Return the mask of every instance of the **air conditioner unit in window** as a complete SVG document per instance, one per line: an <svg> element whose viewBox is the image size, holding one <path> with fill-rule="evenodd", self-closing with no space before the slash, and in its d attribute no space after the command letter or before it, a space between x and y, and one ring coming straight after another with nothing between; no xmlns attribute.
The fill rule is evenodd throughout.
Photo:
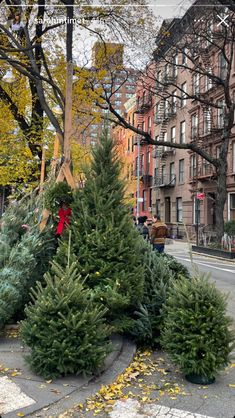
<svg viewBox="0 0 235 418"><path fill-rule="evenodd" d="M151 212L152 212L152 207L148 207L148 211Z"/></svg>

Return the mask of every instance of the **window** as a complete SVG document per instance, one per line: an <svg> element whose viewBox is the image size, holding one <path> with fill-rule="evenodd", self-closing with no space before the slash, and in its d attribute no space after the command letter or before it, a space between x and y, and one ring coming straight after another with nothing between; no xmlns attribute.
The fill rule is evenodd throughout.
<svg viewBox="0 0 235 418"><path fill-rule="evenodd" d="M217 105L221 107L217 108L217 124L218 128L223 128L224 124L225 105L225 100L223 99L219 99L221 100L217 101Z"/></svg>
<svg viewBox="0 0 235 418"><path fill-rule="evenodd" d="M131 93L126 93L126 98L128 98L128 99L132 97L134 95Z"/></svg>
<svg viewBox="0 0 235 418"><path fill-rule="evenodd" d="M125 87L126 91L131 92L129 91L134 92L134 86L132 85L126 85Z"/></svg>
<svg viewBox="0 0 235 418"><path fill-rule="evenodd" d="M173 62L172 75L174 77L176 77L178 73L178 66L177 68L178 62L178 56L176 53L173 58Z"/></svg>
<svg viewBox="0 0 235 418"><path fill-rule="evenodd" d="M223 53L221 52L219 55L219 77L223 80L225 80L227 76L227 62L225 58Z"/></svg>
<svg viewBox="0 0 235 418"><path fill-rule="evenodd" d="M191 120L191 132L192 140L196 138L198 133L198 114L196 113L192 115Z"/></svg>
<svg viewBox="0 0 235 418"><path fill-rule="evenodd" d="M197 165L196 155L192 155L190 159L190 178L196 177Z"/></svg>
<svg viewBox="0 0 235 418"><path fill-rule="evenodd" d="M185 143L185 121L181 121L180 124L180 141L181 145L183 143Z"/></svg>
<svg viewBox="0 0 235 418"><path fill-rule="evenodd" d="M184 47L182 51L182 64L185 65L187 64L187 52L188 54L187 48Z"/></svg>
<svg viewBox="0 0 235 418"><path fill-rule="evenodd" d="M199 223L200 225L200 200L196 198L194 198L194 211L193 216L194 214L194 220L193 218L194 223L198 225Z"/></svg>
<svg viewBox="0 0 235 418"><path fill-rule="evenodd" d="M229 193L229 220L235 220L235 194L231 193L230 195Z"/></svg>
<svg viewBox="0 0 235 418"><path fill-rule="evenodd" d="M114 104L115 102L115 106L120 106L121 105L121 101L119 100L115 100Z"/></svg>
<svg viewBox="0 0 235 418"><path fill-rule="evenodd" d="M152 120L150 116L148 118L148 132L150 135L151 131L151 124Z"/></svg>
<svg viewBox="0 0 235 418"><path fill-rule="evenodd" d="M135 138L136 137L132 136L132 140L131 151L133 154L134 150Z"/></svg>
<svg viewBox="0 0 235 418"><path fill-rule="evenodd" d="M177 99L176 94L177 96L177 90L174 90L172 93L172 112L173 114L176 113L177 103Z"/></svg>
<svg viewBox="0 0 235 418"><path fill-rule="evenodd" d="M207 25L207 35L206 46L208 47L213 41L213 32L214 26L213 21L209 21Z"/></svg>
<svg viewBox="0 0 235 418"><path fill-rule="evenodd" d="M174 125L172 128L171 126L171 139L170 139L172 143L175 143L176 141L176 129Z"/></svg>
<svg viewBox="0 0 235 418"><path fill-rule="evenodd" d="M171 162L170 165L170 182L172 182L173 184L175 177L175 166L174 162Z"/></svg>
<svg viewBox="0 0 235 418"><path fill-rule="evenodd" d="M121 93L120 92L116 92L114 96L116 97L114 98L120 98L121 97Z"/></svg>
<svg viewBox="0 0 235 418"><path fill-rule="evenodd" d="M176 198L176 218L177 222L182 222L183 218L183 212L182 203L182 199L183 198L180 197Z"/></svg>
<svg viewBox="0 0 235 418"><path fill-rule="evenodd" d="M147 210L147 190L143 190L143 201L142 210L145 211Z"/></svg>
<svg viewBox="0 0 235 418"><path fill-rule="evenodd" d="M210 107L208 107L208 108L204 110L204 134L209 134L211 131L211 113L212 111Z"/></svg>
<svg viewBox="0 0 235 418"><path fill-rule="evenodd" d="M130 152L130 142L131 138L129 136L128 138L127 151Z"/></svg>
<svg viewBox="0 0 235 418"><path fill-rule="evenodd" d="M192 80L192 89L193 95L198 95L200 92L200 78L198 73L197 73L193 75Z"/></svg>
<svg viewBox="0 0 235 418"><path fill-rule="evenodd" d="M162 168L162 177L161 181L162 179L161 183L164 184L165 184L166 180L166 165L163 165Z"/></svg>
<svg viewBox="0 0 235 418"><path fill-rule="evenodd" d="M235 172L235 142L233 142L232 145L232 170L234 174Z"/></svg>
<svg viewBox="0 0 235 418"><path fill-rule="evenodd" d="M187 93L186 95L187 89L187 84L185 81L182 85L181 83L181 107L187 106L186 105L186 101Z"/></svg>
<svg viewBox="0 0 235 418"><path fill-rule="evenodd" d="M205 78L205 92L206 92L212 88L213 87L213 83L212 78L206 75ZM212 74L212 69L210 68L208 68L207 72L210 74Z"/></svg>
<svg viewBox="0 0 235 418"><path fill-rule="evenodd" d="M180 159L182 160L179 160L179 184L180 184L184 182L184 159Z"/></svg>
<svg viewBox="0 0 235 418"><path fill-rule="evenodd" d="M167 140L167 132L164 132L163 135L163 141L166 142ZM166 151L167 151L168 147L164 146L163 150Z"/></svg>

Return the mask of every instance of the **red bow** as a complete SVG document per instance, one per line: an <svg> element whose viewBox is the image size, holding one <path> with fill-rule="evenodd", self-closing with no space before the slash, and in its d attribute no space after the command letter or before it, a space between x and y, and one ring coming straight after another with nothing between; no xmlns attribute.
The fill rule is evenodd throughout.
<svg viewBox="0 0 235 418"><path fill-rule="evenodd" d="M60 208L58 213L59 219L59 221L56 232L57 235L61 235L64 229L65 228L69 225L70 221L70 217L72 213L71 208L67 208L67 209Z"/></svg>

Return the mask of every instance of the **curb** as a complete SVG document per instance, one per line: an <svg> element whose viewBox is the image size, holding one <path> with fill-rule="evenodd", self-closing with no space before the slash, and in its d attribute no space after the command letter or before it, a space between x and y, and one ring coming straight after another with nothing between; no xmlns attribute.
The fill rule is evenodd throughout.
<svg viewBox="0 0 235 418"><path fill-rule="evenodd" d="M76 404L83 403L89 397L98 392L101 386L110 384L115 380L117 376L124 372L132 360L136 352L136 345L131 341L123 337L117 337L122 340L122 344L120 350L113 359L113 353L110 354L111 358L108 355L106 363L105 369L100 376L94 376L87 378L82 387L71 392L69 396L64 397L54 403L47 406L48 407L39 408L32 413L28 413L26 412L24 416L33 417L40 417L44 418L49 417L57 417L68 409L72 408ZM14 411L3 416L6 418L12 418L16 416L17 411Z"/></svg>

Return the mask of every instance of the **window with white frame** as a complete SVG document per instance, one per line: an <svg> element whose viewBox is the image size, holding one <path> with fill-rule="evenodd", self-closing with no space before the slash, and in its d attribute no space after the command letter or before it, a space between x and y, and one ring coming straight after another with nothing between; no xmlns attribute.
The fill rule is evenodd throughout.
<svg viewBox="0 0 235 418"><path fill-rule="evenodd" d="M191 156L190 159L190 178L192 178L196 176L197 172L196 173L197 169L197 162L196 158L197 158L195 154Z"/></svg>
<svg viewBox="0 0 235 418"><path fill-rule="evenodd" d="M172 93L172 112L173 114L176 113L177 103L177 96L176 98L177 94L177 90L174 90Z"/></svg>
<svg viewBox="0 0 235 418"><path fill-rule="evenodd" d="M200 200L195 197L194 199L193 212L193 220L194 224L195 224L199 225L200 223L200 216L201 218L200 209Z"/></svg>
<svg viewBox="0 0 235 418"><path fill-rule="evenodd" d="M185 82L181 84L181 107L182 107L186 106L187 88L187 83Z"/></svg>
<svg viewBox="0 0 235 418"><path fill-rule="evenodd" d="M167 142L167 132L164 132L163 135L163 141L166 142ZM163 150L164 148L164 151L167 151L168 147L164 146Z"/></svg>
<svg viewBox="0 0 235 418"><path fill-rule="evenodd" d="M218 128L223 128L224 124L225 105L225 100L223 99L221 99L217 101L217 105L219 106L217 109L217 124Z"/></svg>
<svg viewBox="0 0 235 418"><path fill-rule="evenodd" d="M177 222L182 222L183 218L183 212L182 197L178 197L177 199L176 197L176 218Z"/></svg>
<svg viewBox="0 0 235 418"><path fill-rule="evenodd" d="M234 174L235 172L235 142L233 142L232 145L232 170Z"/></svg>
<svg viewBox="0 0 235 418"><path fill-rule="evenodd" d="M194 113L191 117L191 131L192 139L194 139L198 134L198 113Z"/></svg>
<svg viewBox="0 0 235 418"><path fill-rule="evenodd" d="M211 107L207 107L204 111L204 134L207 134L211 132L212 118L212 111Z"/></svg>
<svg viewBox="0 0 235 418"><path fill-rule="evenodd" d="M171 162L170 165L170 182L173 182L175 178L175 166L174 162Z"/></svg>
<svg viewBox="0 0 235 418"><path fill-rule="evenodd" d="M212 78L207 75L205 75L204 79L205 83L204 86L205 92L206 92L212 88L213 87L213 83ZM207 69L207 72L210 74L212 74L212 70L211 67Z"/></svg>
<svg viewBox="0 0 235 418"><path fill-rule="evenodd" d="M148 118L148 131L149 135L151 132L151 128L152 120L150 115Z"/></svg>
<svg viewBox="0 0 235 418"><path fill-rule="evenodd" d="M176 77L178 73L178 54L175 54L173 57L172 65L173 63L172 72L173 77Z"/></svg>
<svg viewBox="0 0 235 418"><path fill-rule="evenodd" d="M180 124L180 141L178 141L182 144L185 143L185 138L186 140L185 133L185 121L181 121Z"/></svg>
<svg viewBox="0 0 235 418"><path fill-rule="evenodd" d="M194 73L196 74L193 74L192 81L192 89L193 95L198 95L200 92L200 77L198 73Z"/></svg>
<svg viewBox="0 0 235 418"><path fill-rule="evenodd" d="M176 127L174 126L172 127L171 128L171 139L170 139L172 143L175 143L176 141Z"/></svg>
<svg viewBox="0 0 235 418"><path fill-rule="evenodd" d="M184 159L180 159L182 160L179 160L179 184L185 183L184 182Z"/></svg>

